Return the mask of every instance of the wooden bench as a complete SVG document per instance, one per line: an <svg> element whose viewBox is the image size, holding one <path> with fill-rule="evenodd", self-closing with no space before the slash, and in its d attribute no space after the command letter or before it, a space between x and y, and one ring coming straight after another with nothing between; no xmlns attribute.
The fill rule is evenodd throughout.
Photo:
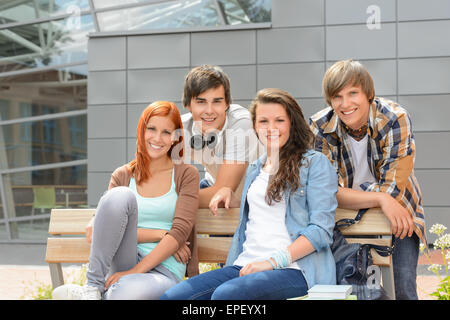
<svg viewBox="0 0 450 320"><path fill-rule="evenodd" d="M49 265L53 288L64 284L64 280L61 263L87 263L89 258L90 246L85 237L85 227L95 213L95 209L52 209L48 233L52 236L47 239L46 261ZM208 209L199 209L197 215L197 226L199 257L199 262L214 263L225 263L232 237L206 237L201 235L233 235L239 220L239 208L227 210L219 208L217 216L213 216ZM348 242L371 243L382 245L391 245L391 237L390 224L382 212L378 209L370 209L363 217L360 222L341 230L343 235L347 237ZM394 298L394 286L391 256L383 257L372 250L374 264L380 266L382 275L382 283L387 292ZM354 218L357 212L353 210L338 209L336 213L336 221L345 218ZM378 236L378 238L356 238L362 236Z"/></svg>

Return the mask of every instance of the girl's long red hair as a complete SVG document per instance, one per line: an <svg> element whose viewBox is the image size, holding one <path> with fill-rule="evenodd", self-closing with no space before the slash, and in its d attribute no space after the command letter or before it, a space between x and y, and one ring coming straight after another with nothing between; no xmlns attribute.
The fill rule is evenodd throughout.
<svg viewBox="0 0 450 320"><path fill-rule="evenodd" d="M169 157L171 156L172 150L176 145L183 142L183 137L182 132L183 128L180 114L177 107L174 103L166 101L156 101L145 108L139 119L137 127L137 138L135 159L128 163L128 167L135 179L137 184L144 182L151 177L149 167L151 159L148 153L145 138L145 134L147 127L147 123L152 116L160 116L169 117L174 124L177 135L176 136L177 139L168 152ZM177 156L182 157L183 155L183 150L182 147Z"/></svg>

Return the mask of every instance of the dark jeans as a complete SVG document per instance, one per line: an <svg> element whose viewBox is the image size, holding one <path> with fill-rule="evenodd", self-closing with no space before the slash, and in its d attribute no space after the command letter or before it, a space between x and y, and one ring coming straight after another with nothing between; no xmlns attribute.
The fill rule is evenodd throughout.
<svg viewBox="0 0 450 320"><path fill-rule="evenodd" d="M201 181L200 179L199 188L199 189L203 189L211 186L210 182L206 179L202 179Z"/></svg>
<svg viewBox="0 0 450 320"><path fill-rule="evenodd" d="M403 239L393 237L394 251L392 259L393 263L394 280L396 300L418 300L416 282L419 251L419 238L415 233L410 237L406 237Z"/></svg>
<svg viewBox="0 0 450 320"><path fill-rule="evenodd" d="M201 274L179 283L165 292L160 299L165 300L284 300L290 298L306 295L308 289L306 281L301 271L296 269L281 269L257 272L245 276L239 277L240 266L228 266L223 268L214 270Z"/></svg>

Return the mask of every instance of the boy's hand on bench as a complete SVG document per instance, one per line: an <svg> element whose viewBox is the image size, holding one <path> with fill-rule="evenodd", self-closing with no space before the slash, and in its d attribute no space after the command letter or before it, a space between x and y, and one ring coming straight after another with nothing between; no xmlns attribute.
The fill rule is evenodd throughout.
<svg viewBox="0 0 450 320"><path fill-rule="evenodd" d="M210 202L209 207L212 213L213 213L216 217L218 208L224 206L226 209L238 207L240 206L240 201L234 194L234 193L231 188L227 187L221 187L212 198Z"/></svg>
<svg viewBox="0 0 450 320"><path fill-rule="evenodd" d="M391 231L394 236L402 239L406 236L411 237L414 231L415 226L411 215L408 210L401 205L398 201L388 194L384 193L380 202L380 206L383 212L389 221L391 225Z"/></svg>

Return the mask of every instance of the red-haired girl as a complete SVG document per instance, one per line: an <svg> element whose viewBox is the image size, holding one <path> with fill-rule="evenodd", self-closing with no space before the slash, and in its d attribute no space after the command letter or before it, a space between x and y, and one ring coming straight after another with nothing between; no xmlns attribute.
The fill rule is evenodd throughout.
<svg viewBox="0 0 450 320"><path fill-rule="evenodd" d="M56 288L53 292L53 299L158 299L166 290L182 280L186 272L189 277L198 273L198 262L194 230L195 216L198 206L198 172L195 167L178 161L182 154L182 124L179 112L175 104L167 101L158 101L149 105L142 113L137 128L137 144L136 157L131 162L116 169L112 174L108 189L99 201L95 217L87 227L87 237L91 245L87 282L85 286L67 285Z"/></svg>

